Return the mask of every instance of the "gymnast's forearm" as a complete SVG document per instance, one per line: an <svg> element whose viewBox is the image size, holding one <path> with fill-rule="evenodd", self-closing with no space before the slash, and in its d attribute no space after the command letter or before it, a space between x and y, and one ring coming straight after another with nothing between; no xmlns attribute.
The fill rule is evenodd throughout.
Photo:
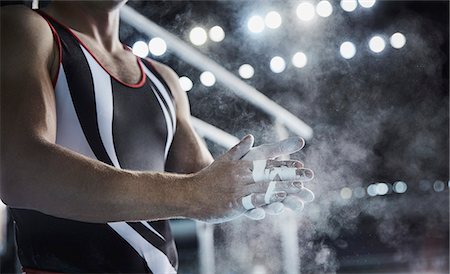
<svg viewBox="0 0 450 274"><path fill-rule="evenodd" d="M54 216L81 221L102 223L114 221L148 220L167 219L186 215L190 207L186 203L189 199L186 195L190 194L188 175L180 175L168 173L146 172L139 172L117 169L96 160L88 158L45 140L24 142L15 148L3 149L1 168L1 198L10 207L36 210Z"/></svg>

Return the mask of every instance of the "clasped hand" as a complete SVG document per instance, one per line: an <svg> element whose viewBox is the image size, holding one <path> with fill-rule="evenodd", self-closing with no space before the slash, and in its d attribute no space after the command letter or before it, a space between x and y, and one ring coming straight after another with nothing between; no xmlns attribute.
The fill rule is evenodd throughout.
<svg viewBox="0 0 450 274"><path fill-rule="evenodd" d="M286 207L297 213L302 211L305 203L311 202L314 198L314 194L304 186L304 183L312 180L314 176L313 171L304 167L300 161L292 160L278 161L274 159L280 156L293 154L303 148L304 140L298 137L294 137L275 143L253 147L254 139L252 135L247 135L236 145L206 168L198 173L196 177L200 183L196 198L199 206L194 218L215 223L224 222L234 219L243 214L249 218L256 220L262 219L268 214L280 214ZM210 190L202 191L206 186Z"/></svg>

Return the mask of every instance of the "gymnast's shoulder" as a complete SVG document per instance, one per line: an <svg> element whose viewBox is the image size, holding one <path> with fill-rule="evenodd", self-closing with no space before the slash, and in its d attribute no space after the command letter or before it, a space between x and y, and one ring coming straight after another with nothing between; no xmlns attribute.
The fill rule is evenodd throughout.
<svg viewBox="0 0 450 274"><path fill-rule="evenodd" d="M1 7L1 35L2 45L11 50L15 48L19 50L27 49L27 51L36 55L45 53L42 51L51 52L53 43L53 35L49 26L45 19L41 15L29 8L23 5L11 5ZM31 47L33 50L29 51Z"/></svg>

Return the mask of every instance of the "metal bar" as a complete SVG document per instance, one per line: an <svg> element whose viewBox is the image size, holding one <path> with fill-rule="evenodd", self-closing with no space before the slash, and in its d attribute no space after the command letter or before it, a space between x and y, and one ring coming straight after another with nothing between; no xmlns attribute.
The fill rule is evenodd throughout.
<svg viewBox="0 0 450 274"><path fill-rule="evenodd" d="M283 260L283 273L288 274L301 274L301 259L299 255L298 225L295 216L293 212L288 211L283 214L282 219L279 223L279 227L281 236L282 256ZM281 140L288 137L288 133L286 129L282 124L275 120L275 132L277 133L277 137ZM287 160L291 157L286 156L282 160Z"/></svg>
<svg viewBox="0 0 450 274"><path fill-rule="evenodd" d="M130 7L126 5L122 7L120 15L123 21L132 26L141 32L151 36L157 36L165 40L170 49L186 62L201 70L209 71L213 73L218 81L225 85L238 96L276 119L282 123L289 129L295 133L306 139L310 139L313 134L313 130L307 124L251 86L249 85L217 63L188 44L153 22Z"/></svg>
<svg viewBox="0 0 450 274"><path fill-rule="evenodd" d="M227 149L231 148L239 142L239 139L232 135L212 125L192 116L191 115L191 120L196 131L200 136L209 140Z"/></svg>

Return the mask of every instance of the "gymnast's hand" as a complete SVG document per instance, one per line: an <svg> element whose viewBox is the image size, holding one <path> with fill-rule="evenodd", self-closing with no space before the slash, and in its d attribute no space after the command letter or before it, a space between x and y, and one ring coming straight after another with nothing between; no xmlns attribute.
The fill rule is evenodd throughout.
<svg viewBox="0 0 450 274"><path fill-rule="evenodd" d="M289 155L303 148L304 144L304 139L297 137L292 137L285 140L271 144L265 144L257 147L251 148L247 154L241 160L246 160L253 161L254 169L264 169L266 174L272 173L274 177L278 173L281 175L290 169L295 168L300 169L300 175L297 180L290 181L285 178L278 178L270 183L268 188L265 194L251 194L243 198L244 207L249 211L244 212L246 216L252 219L261 219L265 217L266 213L273 215L279 214L283 212L285 207L289 208L296 213L302 212L305 203L308 203L314 200L314 193L310 190L304 187L304 182L312 180L314 176L313 171L309 169L305 169L303 163L296 161L278 161L277 163L283 165L275 167L268 165L269 161L265 159L273 159L280 156ZM285 198L275 201L271 201L267 198L275 193L280 197L284 196Z"/></svg>
<svg viewBox="0 0 450 274"><path fill-rule="evenodd" d="M283 183L304 180L305 174L313 174L301 167L301 163L294 161L277 161L273 160L253 161L246 160L245 157L259 158L265 156L272 157L268 150L274 146L268 146L266 150L260 149L251 150L254 141L252 136L248 135L235 146L209 166L191 177L192 186L191 195L192 206L188 217L215 223L228 221L238 217L249 210L249 205L255 206L255 210L249 215L254 219L260 219L265 216L255 216L262 213L260 207L285 200L287 194L293 191L288 187L281 187ZM277 154L289 150L298 150L304 145L297 140L297 144L292 147L282 147L288 143L283 143ZM274 181L281 185L270 188Z"/></svg>

